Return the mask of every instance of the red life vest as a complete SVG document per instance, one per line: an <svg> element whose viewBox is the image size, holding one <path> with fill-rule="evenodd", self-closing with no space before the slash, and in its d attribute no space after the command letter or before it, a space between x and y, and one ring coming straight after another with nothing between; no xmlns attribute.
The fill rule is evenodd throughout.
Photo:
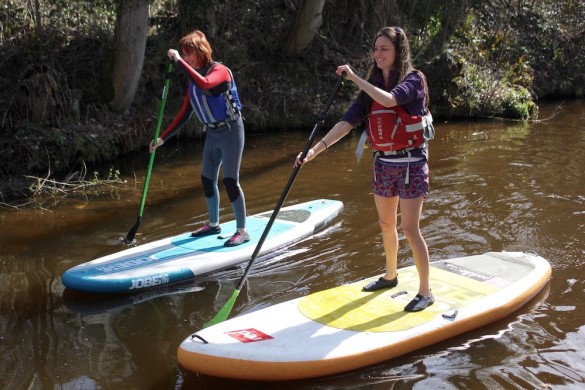
<svg viewBox="0 0 585 390"><path fill-rule="evenodd" d="M396 151L408 148L412 148L424 145L427 140L434 138L434 130L432 127L432 116L430 112L424 116L414 115L410 115L401 106L396 106L388 108L383 106L374 100L368 118L368 132L370 145L373 149L386 152L391 151Z"/></svg>

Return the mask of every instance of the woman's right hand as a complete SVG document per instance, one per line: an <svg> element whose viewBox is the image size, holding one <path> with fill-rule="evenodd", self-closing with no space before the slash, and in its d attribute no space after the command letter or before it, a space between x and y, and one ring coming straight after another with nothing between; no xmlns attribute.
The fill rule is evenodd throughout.
<svg viewBox="0 0 585 390"><path fill-rule="evenodd" d="M155 144L154 139L149 145L149 153L153 153L158 147L163 145L164 143L164 142L160 137L158 138L157 139Z"/></svg>
<svg viewBox="0 0 585 390"><path fill-rule="evenodd" d="M316 155L316 154L312 147L307 153L304 160L301 160L302 154L302 152L297 155L294 166L296 167L300 167L301 166L305 163L311 161Z"/></svg>

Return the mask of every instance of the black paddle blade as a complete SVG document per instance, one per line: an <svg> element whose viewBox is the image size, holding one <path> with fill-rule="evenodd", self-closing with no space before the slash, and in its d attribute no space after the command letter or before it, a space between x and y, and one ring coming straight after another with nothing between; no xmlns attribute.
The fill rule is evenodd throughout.
<svg viewBox="0 0 585 390"><path fill-rule="evenodd" d="M141 217L139 216L137 219L137 220L133 227L131 228L126 237L123 241L127 244L131 244L134 242L136 233L140 225L141 221Z"/></svg>

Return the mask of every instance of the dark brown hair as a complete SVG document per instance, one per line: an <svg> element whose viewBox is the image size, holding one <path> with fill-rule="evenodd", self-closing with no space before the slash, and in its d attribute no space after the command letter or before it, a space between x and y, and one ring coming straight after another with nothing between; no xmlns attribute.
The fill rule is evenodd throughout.
<svg viewBox="0 0 585 390"><path fill-rule="evenodd" d="M422 79L425 91L425 106L428 106L428 91L426 79L423 73L415 69L412 65L409 42L404 31L399 27L382 27L373 39L374 44L379 37L385 37L391 41L395 48L396 55L393 67L396 72L392 72L392 77L389 81L390 90L403 81L408 74L413 71L417 71ZM367 81L371 83L379 77L381 77L381 69L377 67L376 61L373 57L367 76ZM364 104L369 108L372 100L365 92L361 91L358 96L358 100Z"/></svg>

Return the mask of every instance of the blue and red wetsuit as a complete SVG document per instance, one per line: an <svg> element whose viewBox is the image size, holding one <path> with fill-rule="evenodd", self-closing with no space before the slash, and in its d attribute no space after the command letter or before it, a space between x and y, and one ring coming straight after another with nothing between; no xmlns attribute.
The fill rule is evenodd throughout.
<svg viewBox="0 0 585 390"><path fill-rule="evenodd" d="M223 182L230 200L238 228L246 228L246 213L245 198L239 182L239 174L244 145L244 129L243 120L240 113L241 107L235 81L231 72L226 66L220 63L212 63L210 67L194 70L182 58L178 62L189 78L189 86L181 110L166 130L162 133L160 138L165 141L177 133L185 124L194 113L206 131L205 141L203 150L201 178L209 214L209 220L212 224L219 223L219 195L218 182L219 170L223 165Z"/></svg>

